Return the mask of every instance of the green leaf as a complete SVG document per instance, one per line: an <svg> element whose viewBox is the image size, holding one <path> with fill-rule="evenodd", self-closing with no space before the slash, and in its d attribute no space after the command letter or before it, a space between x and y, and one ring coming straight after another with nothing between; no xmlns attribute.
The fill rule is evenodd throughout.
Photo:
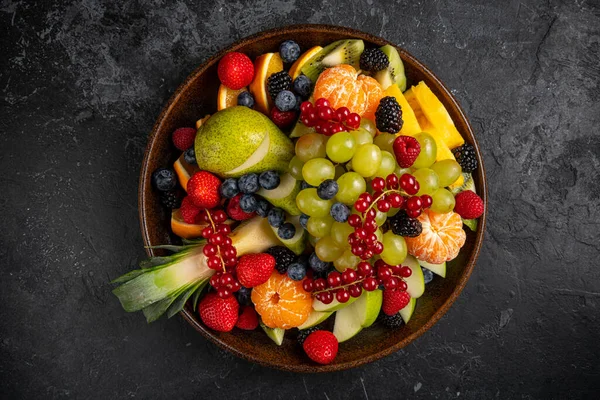
<svg viewBox="0 0 600 400"><path fill-rule="evenodd" d="M197 306L201 293L203 292L207 285L209 281L207 280L198 288L194 294L192 301L192 308L195 312L197 310Z"/></svg>
<svg viewBox="0 0 600 400"><path fill-rule="evenodd" d="M167 311L167 317L170 318L182 310L188 300L192 295L206 280L204 281L199 281L191 286L182 294L179 297L169 308Z"/></svg>
<svg viewBox="0 0 600 400"><path fill-rule="evenodd" d="M463 224L470 228L470 230L474 232L477 231L478 223L477 219L463 219Z"/></svg>

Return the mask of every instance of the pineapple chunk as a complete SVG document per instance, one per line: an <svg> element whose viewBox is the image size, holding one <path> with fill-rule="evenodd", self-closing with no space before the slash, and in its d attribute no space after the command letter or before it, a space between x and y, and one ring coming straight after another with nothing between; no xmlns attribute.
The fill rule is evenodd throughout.
<svg viewBox="0 0 600 400"><path fill-rule="evenodd" d="M421 132L422 130L417 119L413 110L397 85L391 85L384 91L384 96L391 96L395 97L397 101L401 108L402 112L403 126L399 133L401 135L413 136Z"/></svg>

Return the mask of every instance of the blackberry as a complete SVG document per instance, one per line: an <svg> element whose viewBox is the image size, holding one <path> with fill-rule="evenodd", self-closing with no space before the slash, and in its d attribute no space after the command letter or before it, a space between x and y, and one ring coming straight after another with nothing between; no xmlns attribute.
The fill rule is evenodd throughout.
<svg viewBox="0 0 600 400"><path fill-rule="evenodd" d="M473 146L469 144L465 144L461 146L452 150L457 162L459 163L462 168L462 172L470 173L476 170L478 166L478 162L476 156L475 151Z"/></svg>
<svg viewBox="0 0 600 400"><path fill-rule="evenodd" d="M296 260L296 256L294 252L284 246L275 246L266 250L266 253L274 257L276 262L275 267L279 273L284 274L286 273L289 266Z"/></svg>
<svg viewBox="0 0 600 400"><path fill-rule="evenodd" d="M395 315L389 316L381 311L378 318L381 323L385 326L389 328L398 328L404 323L402 318L400 314L399 313L393 314Z"/></svg>
<svg viewBox="0 0 600 400"><path fill-rule="evenodd" d="M401 108L396 99L391 96L386 96L380 100L380 102L375 113L377 129L382 132L386 132L394 134L398 133L401 129L403 125L402 112Z"/></svg>
<svg viewBox="0 0 600 400"><path fill-rule="evenodd" d="M312 327L303 330L299 330L298 332L297 339L298 343L302 346L307 337L312 333L321 330L321 328L316 327Z"/></svg>
<svg viewBox="0 0 600 400"><path fill-rule="evenodd" d="M360 69L371 72L377 72L383 70L389 66L389 60L385 53L381 50L377 48L373 48L364 50L360 57Z"/></svg>
<svg viewBox="0 0 600 400"><path fill-rule="evenodd" d="M289 74L285 71L281 71L271 75L267 81L267 88L272 100L275 101L279 93L284 90L288 90L292 84L292 80Z"/></svg>
<svg viewBox="0 0 600 400"><path fill-rule="evenodd" d="M394 217L390 218L390 225L391 229L394 234L406 237L416 237L420 235L422 231L422 227L421 223L418 219L409 217L405 210L400 210Z"/></svg>
<svg viewBox="0 0 600 400"><path fill-rule="evenodd" d="M161 193L160 199L162 204L166 207L170 209L175 209L180 208L182 199L178 190L174 190L170 191Z"/></svg>

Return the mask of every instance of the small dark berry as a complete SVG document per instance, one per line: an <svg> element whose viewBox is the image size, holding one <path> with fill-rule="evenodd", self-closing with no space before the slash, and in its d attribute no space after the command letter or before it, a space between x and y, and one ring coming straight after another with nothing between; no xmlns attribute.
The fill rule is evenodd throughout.
<svg viewBox="0 0 600 400"><path fill-rule="evenodd" d="M169 191L175 188L177 184L177 178L174 170L167 168L158 168L152 175L151 181L153 185L156 189L160 191L165 192Z"/></svg>

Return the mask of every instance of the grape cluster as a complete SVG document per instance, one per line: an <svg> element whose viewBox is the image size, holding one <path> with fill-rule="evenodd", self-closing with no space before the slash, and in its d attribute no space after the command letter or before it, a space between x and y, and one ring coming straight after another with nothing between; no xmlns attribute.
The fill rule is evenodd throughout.
<svg viewBox="0 0 600 400"><path fill-rule="evenodd" d="M300 120L306 127L314 127L316 132L327 136L331 136L339 132L356 129L360 126L361 118L357 113L351 113L347 107L341 107L337 109L332 108L328 100L324 98L320 98L316 100L314 105L309 101L303 102L300 107L301 113Z"/></svg>
<svg viewBox="0 0 600 400"><path fill-rule="evenodd" d="M303 287L305 291L313 294L316 299L326 304L330 304L335 298L338 302L343 303L347 302L351 297L359 297L363 291L373 291L381 287L385 290L395 290L406 291L407 285L404 279L411 276L412 270L406 266L398 265L390 266L380 259L371 264L366 261L360 261L355 269L347 269L343 272L333 271L329 273L326 279L322 278L313 279L307 277L303 282Z"/></svg>

